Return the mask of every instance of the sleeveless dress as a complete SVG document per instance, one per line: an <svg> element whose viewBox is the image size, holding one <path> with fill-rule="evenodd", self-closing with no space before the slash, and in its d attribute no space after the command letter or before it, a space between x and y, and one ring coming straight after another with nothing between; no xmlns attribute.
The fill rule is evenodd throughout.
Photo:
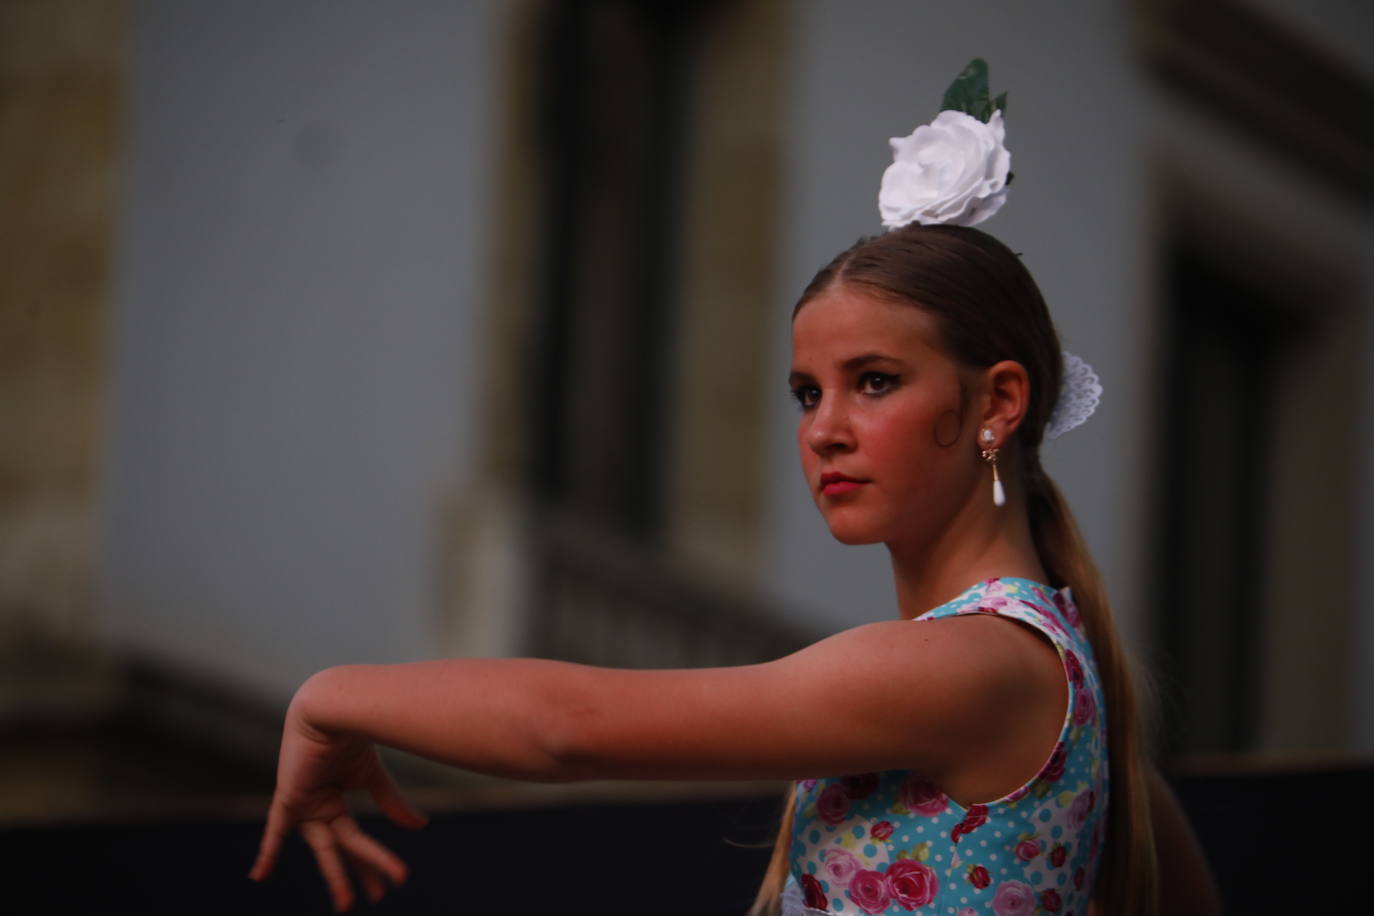
<svg viewBox="0 0 1374 916"><path fill-rule="evenodd" d="M963 807L918 773L905 769L797 782L789 875L782 899L782 916L874 914L940 916L1085 914L1095 878L1105 823L1108 789L1107 745L1103 695L1092 652L1070 593L1024 579L1004 578L980 581L955 599L918 617L915 622L978 612L1012 618L1035 628L1053 643L1063 663L1069 698L1057 744L1036 776L1003 798Z"/></svg>

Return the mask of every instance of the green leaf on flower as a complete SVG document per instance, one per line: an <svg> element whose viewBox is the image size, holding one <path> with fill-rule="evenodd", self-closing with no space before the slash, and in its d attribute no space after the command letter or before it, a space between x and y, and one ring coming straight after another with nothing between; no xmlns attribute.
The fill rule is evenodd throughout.
<svg viewBox="0 0 1374 916"><path fill-rule="evenodd" d="M980 58L974 58L950 85L945 93L942 107L946 110L957 110L972 113L971 108L976 105L980 99L988 94L988 70L986 62Z"/></svg>
<svg viewBox="0 0 1374 916"><path fill-rule="evenodd" d="M993 113L999 110L1006 111L1006 92L993 99L988 88L988 65L982 58L974 58L963 70L946 91L942 103L942 110L952 110L964 112L985 122L989 121Z"/></svg>
<svg viewBox="0 0 1374 916"><path fill-rule="evenodd" d="M924 862L929 859L931 850L931 841L925 841L907 850L903 850L896 853L895 860L910 860Z"/></svg>

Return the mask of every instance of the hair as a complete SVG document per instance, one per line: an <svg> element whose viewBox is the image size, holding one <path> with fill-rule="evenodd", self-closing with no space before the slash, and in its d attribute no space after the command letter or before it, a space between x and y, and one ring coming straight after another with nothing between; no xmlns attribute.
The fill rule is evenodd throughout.
<svg viewBox="0 0 1374 916"><path fill-rule="evenodd" d="M1016 254L990 235L969 227L915 224L858 242L821 269L802 293L793 314L817 296L837 285L861 290L883 300L912 305L935 317L943 345L954 359L970 367L986 367L1003 360L1016 360L1028 371L1031 395L1010 451L1024 491L1032 538L1051 587L1071 587L1096 659L1106 701L1110 783L1106 837L1093 896L1106 913L1152 915L1157 907L1156 862L1150 812L1142 718L1128 658L1119 640L1103 584L1066 502L1039 462L1039 446L1062 381L1062 352L1047 306L1035 282ZM789 792L773 854L750 916L775 913L786 877L796 788Z"/></svg>

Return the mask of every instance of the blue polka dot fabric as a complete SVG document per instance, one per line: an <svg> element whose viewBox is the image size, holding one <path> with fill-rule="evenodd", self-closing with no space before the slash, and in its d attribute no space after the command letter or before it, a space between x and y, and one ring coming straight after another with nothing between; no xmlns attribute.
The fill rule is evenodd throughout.
<svg viewBox="0 0 1374 916"><path fill-rule="evenodd" d="M951 601L916 618L916 622L963 614L984 613L1014 618L1039 630L1055 645L1063 664L1070 696L1058 742L1036 776L1011 793L988 803L961 805L917 772L902 770L803 780L797 784L789 877L783 897L783 916L918 914L934 916L1085 914L1096 873L1109 793L1104 698L1092 653L1069 589L1057 590L1025 579L1001 578L982 581Z"/></svg>

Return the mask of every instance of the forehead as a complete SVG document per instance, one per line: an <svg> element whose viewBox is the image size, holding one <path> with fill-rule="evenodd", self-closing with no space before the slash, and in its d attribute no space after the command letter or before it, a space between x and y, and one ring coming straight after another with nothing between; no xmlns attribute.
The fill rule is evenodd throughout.
<svg viewBox="0 0 1374 916"><path fill-rule="evenodd" d="M859 290L836 286L814 297L797 312L792 325L793 359L795 368L802 368L801 363L826 363L843 360L858 353L881 352L899 358L926 358L943 355L939 348L938 331L935 318L922 309L909 304L893 302Z"/></svg>

